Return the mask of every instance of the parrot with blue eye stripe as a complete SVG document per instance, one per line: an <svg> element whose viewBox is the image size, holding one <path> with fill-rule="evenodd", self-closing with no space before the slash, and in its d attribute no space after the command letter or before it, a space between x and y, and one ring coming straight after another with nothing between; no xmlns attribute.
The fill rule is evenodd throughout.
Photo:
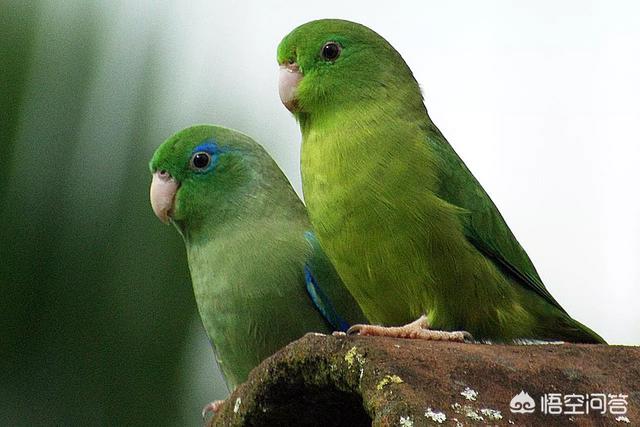
<svg viewBox="0 0 640 427"><path fill-rule="evenodd" d="M429 117L419 86L402 57L384 38L362 24L336 19L324 19L303 24L284 37L277 49L277 59L280 66L279 91L282 102L291 111L299 123L302 135L301 166L304 196L309 215L321 245L368 318L379 325L357 325L350 331L363 334L463 341L473 338L484 341L512 342L522 340L567 341L586 343L605 343L599 335L571 317L547 290L529 257L517 241L493 202Z"/></svg>
<svg viewBox="0 0 640 427"><path fill-rule="evenodd" d="M199 125L182 130L171 137L157 149L150 163L152 175L150 198L153 211L163 223L172 223L184 239L195 298L202 321L230 390L247 379L249 372L264 359L285 345L309 332L330 333L336 330L345 331L352 323L366 321L358 305L346 289L312 233L305 207L275 162L260 145L247 136L233 130L209 125Z"/></svg>

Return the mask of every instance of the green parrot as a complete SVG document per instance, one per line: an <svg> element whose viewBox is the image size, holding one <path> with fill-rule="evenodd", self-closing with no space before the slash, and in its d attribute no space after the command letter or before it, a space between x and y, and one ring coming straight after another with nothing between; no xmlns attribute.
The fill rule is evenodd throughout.
<svg viewBox="0 0 640 427"><path fill-rule="evenodd" d="M299 122L302 135L301 166L304 196L310 218L320 243L343 280L371 322L386 325L403 325L424 314L419 320L403 327L383 328L372 325L360 325L354 329L358 333L460 340L468 338L466 331L479 340L502 342L518 340L538 340L605 343L600 336L568 315L545 287L533 264L482 187L431 120L424 105L420 88L402 57L386 40L365 26L342 20L325 19L307 23L290 32L280 43L277 55L280 71L279 89L281 100Z"/></svg>
<svg viewBox="0 0 640 427"><path fill-rule="evenodd" d="M150 193L151 204L156 215L164 222L173 224L184 239L195 297L201 318L229 388L233 390L238 384L246 380L251 369L282 347L309 332L330 333L335 330L346 330L351 323L366 321L356 302L346 289L312 233L305 207L278 166L262 147L247 136L235 131L217 126L199 125L182 130L171 137L157 149L150 163L150 169L153 175Z"/></svg>

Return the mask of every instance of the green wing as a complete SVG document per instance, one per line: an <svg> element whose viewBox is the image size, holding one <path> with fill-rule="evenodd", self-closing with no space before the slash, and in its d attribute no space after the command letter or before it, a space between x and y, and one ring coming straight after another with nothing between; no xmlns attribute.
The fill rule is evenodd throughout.
<svg viewBox="0 0 640 427"><path fill-rule="evenodd" d="M490 259L506 274L510 276L518 283L535 292L561 311L567 313L552 296L545 287L530 259L509 228L491 199L438 129L433 126L429 131L427 141L442 164L441 170L444 175L437 196L446 201L469 212L463 216L465 234L470 243Z"/></svg>

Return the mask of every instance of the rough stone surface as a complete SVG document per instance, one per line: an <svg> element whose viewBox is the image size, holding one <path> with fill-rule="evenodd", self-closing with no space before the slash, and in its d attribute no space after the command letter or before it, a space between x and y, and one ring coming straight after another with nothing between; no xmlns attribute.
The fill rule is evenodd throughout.
<svg viewBox="0 0 640 427"><path fill-rule="evenodd" d="M640 347L571 344L518 346L452 343L373 337L338 337L310 334L289 345L254 369L247 382L236 389L210 424L217 426L391 426L415 427L427 425L507 425L530 426L559 425L587 426L596 425L640 425ZM543 414L540 407L542 395L552 393L583 395L597 393L626 394L626 418L615 419L621 414L557 415ZM528 393L535 401L535 413L515 414L509 409L512 398L522 391Z"/></svg>

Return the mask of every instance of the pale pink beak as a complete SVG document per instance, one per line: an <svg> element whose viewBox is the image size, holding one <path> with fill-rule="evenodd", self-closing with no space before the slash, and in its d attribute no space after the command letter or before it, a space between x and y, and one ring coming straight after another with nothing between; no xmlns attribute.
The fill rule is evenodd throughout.
<svg viewBox="0 0 640 427"><path fill-rule="evenodd" d="M297 101L296 97L298 84L302 80L303 76L297 64L293 63L294 64L284 64L280 66L279 77L279 95L282 102L287 109L293 112L296 107Z"/></svg>
<svg viewBox="0 0 640 427"><path fill-rule="evenodd" d="M179 183L167 172L165 170L154 172L150 189L150 199L153 210L155 214L163 223L167 224L171 216L176 193L179 187Z"/></svg>

